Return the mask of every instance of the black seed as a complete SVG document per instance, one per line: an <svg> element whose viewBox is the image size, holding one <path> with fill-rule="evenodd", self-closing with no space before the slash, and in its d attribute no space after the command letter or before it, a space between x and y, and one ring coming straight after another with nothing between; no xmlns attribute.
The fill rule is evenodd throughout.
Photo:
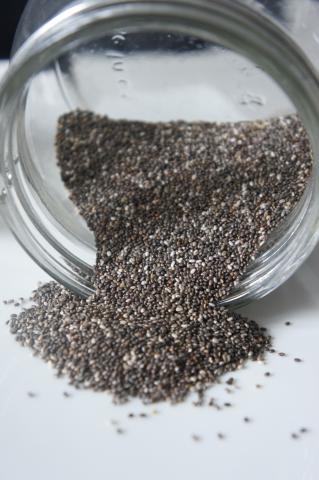
<svg viewBox="0 0 319 480"><path fill-rule="evenodd" d="M300 429L300 433L307 433L310 431L306 428L304 427Z"/></svg>
<svg viewBox="0 0 319 480"><path fill-rule="evenodd" d="M226 384L231 385L233 385L235 383L235 379L232 377L230 378L226 381Z"/></svg>
<svg viewBox="0 0 319 480"><path fill-rule="evenodd" d="M30 391L28 392L27 393L28 397L31 398L36 398L38 395L34 392Z"/></svg>

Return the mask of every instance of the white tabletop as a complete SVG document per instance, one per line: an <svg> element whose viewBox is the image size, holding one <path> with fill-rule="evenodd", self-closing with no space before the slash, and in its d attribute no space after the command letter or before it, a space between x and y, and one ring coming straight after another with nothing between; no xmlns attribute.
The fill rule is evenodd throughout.
<svg viewBox="0 0 319 480"><path fill-rule="evenodd" d="M245 313L270 329L277 350L288 353L287 358L271 354L267 359L267 365L260 363L249 363L246 368L234 374L239 388L232 394L226 393L224 384L214 387L209 394L221 403L231 402L234 406L218 411L211 407L193 407L192 401L176 406L164 404L153 407L145 407L135 400L124 406L114 406L107 394L77 391L68 386L67 380L57 379L50 367L16 343L6 324L9 314L18 309L1 304L3 299L28 296L39 280L45 281L49 278L30 260L5 227L0 226L0 480L107 480L150 480L204 478L222 480L317 480L319 476L319 415L318 410L319 386L319 248L289 282L268 297L245 308ZM294 441L290 435L304 426L310 431ZM137 414L147 412L148 418L127 418L130 412ZM111 421L117 421L125 433L120 436ZM203 441L193 442L192 434L199 435ZM217 438L218 431L227 435L223 441ZM242 419L246 416L252 419L247 425ZM36 398L30 398L27 392L35 392ZM266 371L272 372L271 378L263 376ZM293 362L295 357L303 359L302 363ZM65 391L71 393L70 399L63 396ZM264 388L257 389L255 384L261 384ZM288 320L292 326L284 325Z"/></svg>

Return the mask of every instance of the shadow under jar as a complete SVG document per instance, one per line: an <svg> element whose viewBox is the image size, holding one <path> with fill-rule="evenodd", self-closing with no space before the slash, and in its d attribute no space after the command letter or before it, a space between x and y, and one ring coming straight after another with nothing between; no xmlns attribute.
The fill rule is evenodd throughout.
<svg viewBox="0 0 319 480"><path fill-rule="evenodd" d="M224 303L241 304L265 295L283 283L310 254L318 239L319 203L319 101L319 82L312 62L319 47L319 38L311 28L315 18L319 20L319 6L314 2L306 2L309 8L300 10L301 1L255 2L251 1L205 0L146 1L96 0L77 1L31 0L21 20L14 44L11 65L0 89L1 210L17 239L36 262L58 281L84 297L93 292L91 279L96 253L94 238L72 203L62 182L56 159L55 137L58 118L65 112L76 109L90 110L117 119L153 121L170 121L175 120L221 122L264 119L298 112L310 138L314 157L312 178L300 203L269 240L262 254L253 261L248 271Z"/></svg>

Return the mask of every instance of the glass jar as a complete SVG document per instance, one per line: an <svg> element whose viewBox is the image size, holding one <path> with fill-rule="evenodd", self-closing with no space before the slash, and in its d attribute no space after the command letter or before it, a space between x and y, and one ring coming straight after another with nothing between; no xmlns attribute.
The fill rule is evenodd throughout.
<svg viewBox="0 0 319 480"><path fill-rule="evenodd" d="M273 235L262 254L253 261L249 270L225 303L242 303L264 296L285 281L309 255L318 240L319 202L319 101L319 84L314 64L319 62L319 34L312 25L319 24L319 3L311 0L267 0L262 1L234 0L78 0L30 0L20 23L14 44L11 65L0 89L1 210L17 239L38 264L60 283L85 296L92 292L91 277L95 260L95 245L93 236L69 199L57 167L54 143L57 120L62 113L76 108L93 110L111 117L152 121L181 120L232 121L253 120L298 112L309 134L314 154L314 166L312 178L300 204Z"/></svg>

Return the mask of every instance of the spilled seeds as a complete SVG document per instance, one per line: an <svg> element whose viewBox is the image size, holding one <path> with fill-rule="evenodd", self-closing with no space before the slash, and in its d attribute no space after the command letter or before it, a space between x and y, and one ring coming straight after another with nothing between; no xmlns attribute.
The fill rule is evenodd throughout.
<svg viewBox="0 0 319 480"><path fill-rule="evenodd" d="M87 112L78 111L62 116L59 122L56 145L59 165L63 181L70 192L70 197L95 235L97 250L96 266L93 278L95 293L85 300L55 283L44 284L34 294L35 305L11 320L11 330L21 344L29 347L56 369L59 375L66 375L73 386L111 392L115 401L122 402L132 397L139 397L146 402L165 400L180 402L193 390L200 392L218 380L223 373L241 368L247 359L258 360L270 347L270 339L256 323L219 304L238 284L255 258L273 241L271 235L278 226L284 227L284 221L301 199L311 172L312 162L309 142L299 120L292 116L254 123L221 124L176 122L156 124L126 121L115 121Z"/></svg>

